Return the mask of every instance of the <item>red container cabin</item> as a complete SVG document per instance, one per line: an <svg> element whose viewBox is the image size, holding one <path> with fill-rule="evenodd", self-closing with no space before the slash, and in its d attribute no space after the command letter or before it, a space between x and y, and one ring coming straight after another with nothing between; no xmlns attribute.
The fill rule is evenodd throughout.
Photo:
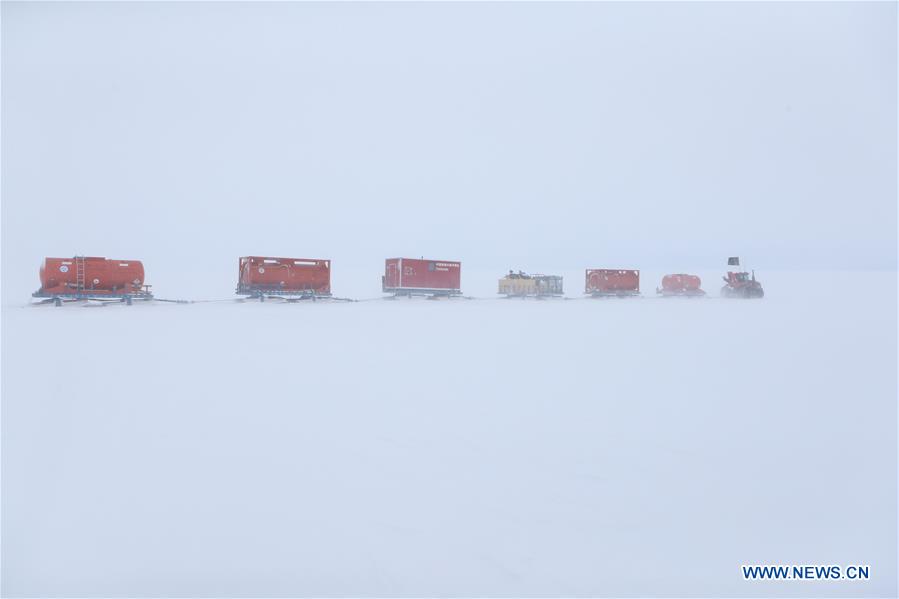
<svg viewBox="0 0 899 599"><path fill-rule="evenodd" d="M382 288L384 293L393 293L397 295L454 295L461 294L461 263L456 261L433 260L404 258L390 258L385 260L385 273L382 279Z"/></svg>
<svg viewBox="0 0 899 599"><path fill-rule="evenodd" d="M701 288L701 278L695 275L685 274L671 274L663 276L661 288L657 288L657 293L667 296L699 296L706 294Z"/></svg>
<svg viewBox="0 0 899 599"><path fill-rule="evenodd" d="M149 287L144 284L144 268L141 262L136 260L118 260L95 257L76 256L71 258L45 258L40 268L40 275L41 288L33 294L34 297L57 298L150 298Z"/></svg>
<svg viewBox="0 0 899 599"><path fill-rule="evenodd" d="M596 297L603 296L630 296L639 295L639 270L617 269L587 269L585 279L585 293Z"/></svg>
<svg viewBox="0 0 899 599"><path fill-rule="evenodd" d="M252 256L239 257L239 276L236 294L258 296L269 295L329 296L331 292L330 285L330 260Z"/></svg>

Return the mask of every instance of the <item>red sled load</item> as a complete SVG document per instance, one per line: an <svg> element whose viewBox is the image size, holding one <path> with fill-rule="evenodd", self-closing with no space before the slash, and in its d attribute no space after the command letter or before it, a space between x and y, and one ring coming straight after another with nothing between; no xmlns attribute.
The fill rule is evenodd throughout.
<svg viewBox="0 0 899 599"><path fill-rule="evenodd" d="M673 296L684 296L691 297L704 296L706 292L701 289L701 278L695 275L685 274L670 274L664 276L662 280L662 286L656 290L658 294L668 297Z"/></svg>
<svg viewBox="0 0 899 599"><path fill-rule="evenodd" d="M314 299L318 297L330 297L330 260L316 259L269 257L258 256L239 257L239 276L236 294L257 297L262 301L266 296L275 297L285 297L289 299Z"/></svg>
<svg viewBox="0 0 899 599"><path fill-rule="evenodd" d="M89 299L116 300L131 304L133 299L148 300L153 297L149 290L149 286L144 284L144 269L141 261L131 260L116 260L97 257L76 256L71 258L45 258L40 268L40 275L41 288L31 295L36 298L45 298L54 302L58 307L63 301Z"/></svg>
<svg viewBox="0 0 899 599"><path fill-rule="evenodd" d="M585 293L595 297L619 297L636 296L640 294L639 279L639 270L621 269L586 269Z"/></svg>
<svg viewBox="0 0 899 599"><path fill-rule="evenodd" d="M384 293L392 293L398 296L424 295L439 296L460 295L461 263L456 261L435 260L402 258L390 258L385 260L385 273L382 277L382 289Z"/></svg>

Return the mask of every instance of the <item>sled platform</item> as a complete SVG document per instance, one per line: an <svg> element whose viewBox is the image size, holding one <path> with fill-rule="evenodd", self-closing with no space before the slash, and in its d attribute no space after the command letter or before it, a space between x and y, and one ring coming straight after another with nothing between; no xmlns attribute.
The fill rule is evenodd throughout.
<svg viewBox="0 0 899 599"><path fill-rule="evenodd" d="M382 288L382 292L391 295L384 299L393 299L401 297L424 297L436 299L440 298L463 297L460 289L421 288L388 288Z"/></svg>
<svg viewBox="0 0 899 599"><path fill-rule="evenodd" d="M33 293L32 297L45 300L41 303L52 303L58 307L65 303L90 300L99 301L110 303L124 303L128 305L132 305L133 301L149 301L155 299L151 292L123 293L124 294L115 293L105 293L77 292L67 293L45 292L40 290Z"/></svg>
<svg viewBox="0 0 899 599"><path fill-rule="evenodd" d="M590 298L596 299L603 298L632 298L641 297L640 291L618 291L616 292L592 292L585 294Z"/></svg>
<svg viewBox="0 0 899 599"><path fill-rule="evenodd" d="M657 290L657 294L663 297L677 297L698 298L706 296L706 292L702 290L673 291L663 290Z"/></svg>
<svg viewBox="0 0 899 599"><path fill-rule="evenodd" d="M308 290L292 292L286 292L282 290L251 290L243 289L236 292L237 295L244 296L239 299L246 300L257 300L261 302L268 300L283 301L289 303L325 301L340 301L349 302L356 301L349 298L336 297L329 293L318 293Z"/></svg>

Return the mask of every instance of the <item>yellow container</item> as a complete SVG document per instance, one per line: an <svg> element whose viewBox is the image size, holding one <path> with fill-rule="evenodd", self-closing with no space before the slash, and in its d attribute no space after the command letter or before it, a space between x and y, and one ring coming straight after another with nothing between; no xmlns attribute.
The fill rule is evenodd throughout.
<svg viewBox="0 0 899 599"><path fill-rule="evenodd" d="M508 295L537 295L537 285L535 279L524 279L520 278L512 279L505 277L499 280L499 288L498 293Z"/></svg>
<svg viewBox="0 0 899 599"><path fill-rule="evenodd" d="M563 280L561 276L549 275L529 275L522 272L517 273L511 273L498 281L498 293L510 296L563 296Z"/></svg>

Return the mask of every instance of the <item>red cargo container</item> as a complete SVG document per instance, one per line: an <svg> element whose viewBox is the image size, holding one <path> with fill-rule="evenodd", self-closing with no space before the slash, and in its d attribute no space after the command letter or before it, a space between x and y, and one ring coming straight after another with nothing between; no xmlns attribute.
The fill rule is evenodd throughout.
<svg viewBox="0 0 899 599"><path fill-rule="evenodd" d="M330 260L247 256L239 258L239 279L236 293L244 295L296 295L325 296L330 295Z"/></svg>
<svg viewBox="0 0 899 599"><path fill-rule="evenodd" d="M662 282L662 287L657 289L657 293L667 296L696 296L705 295L705 293L701 288L701 278L695 275L685 274L670 274L663 277Z"/></svg>
<svg viewBox="0 0 899 599"><path fill-rule="evenodd" d="M398 295L428 294L433 295L453 295L460 294L461 262L451 261L403 258L390 258L385 261L385 273L382 279L382 288L385 293L394 293Z"/></svg>
<svg viewBox="0 0 899 599"><path fill-rule="evenodd" d="M611 269L587 269L585 279L585 293L595 296L627 296L639 294L639 270Z"/></svg>
<svg viewBox="0 0 899 599"><path fill-rule="evenodd" d="M70 258L45 258L40 268L40 275L41 288L32 296L53 298L62 297L149 297L148 286L144 285L144 269L141 261L131 260L115 260L102 257L89 257L77 256Z"/></svg>

